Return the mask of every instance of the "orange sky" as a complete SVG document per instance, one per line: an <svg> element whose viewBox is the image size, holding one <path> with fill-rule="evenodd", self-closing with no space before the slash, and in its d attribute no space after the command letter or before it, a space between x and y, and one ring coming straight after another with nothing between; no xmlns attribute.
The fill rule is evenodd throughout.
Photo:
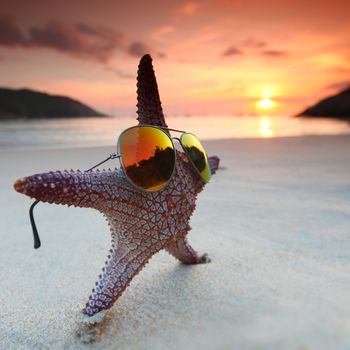
<svg viewBox="0 0 350 350"><path fill-rule="evenodd" d="M256 107L256 101L265 97L272 98L277 102L268 114L293 114L322 97L336 92L350 82L350 1L345 0L321 1L259 1L230 1L226 0L208 1L164 1L70 0L33 0L29 1L3 0L0 10L0 85L7 87L28 87L57 94L64 94L79 99L104 112L127 116L135 114L135 80L138 61L143 53L152 53L164 109L168 115L196 114L207 115L259 114L264 113Z"/></svg>

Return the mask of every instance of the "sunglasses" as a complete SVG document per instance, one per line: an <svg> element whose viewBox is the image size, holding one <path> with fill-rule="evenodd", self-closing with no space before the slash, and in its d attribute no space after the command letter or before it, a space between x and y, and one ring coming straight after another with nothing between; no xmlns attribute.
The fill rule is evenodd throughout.
<svg viewBox="0 0 350 350"><path fill-rule="evenodd" d="M107 158L85 171L90 171L109 160L118 158L122 169L128 181L135 187L143 191L150 192L158 191L165 187L170 181L174 173L176 164L176 151L173 140L177 140L195 170L205 183L209 182L211 178L211 172L206 153L198 139L194 134L183 131L160 126L140 125L125 129L120 135L117 142L117 153L113 153ZM31 224L34 238L34 248L39 248L41 244L38 234L34 219L33 212L34 207L40 201L36 200L31 206L29 211ZM181 133L181 137L171 137L169 131Z"/></svg>
<svg viewBox="0 0 350 350"><path fill-rule="evenodd" d="M144 191L150 192L157 191L165 187L171 179L175 169L176 159L176 152L173 140L177 140L198 174L206 184L211 179L211 172L206 153L203 147L195 135L179 130L156 126L141 125L143 126L135 126L124 130L118 138L116 158L119 158L121 166L126 177L132 185ZM170 136L169 131L178 132L182 134L179 138Z"/></svg>

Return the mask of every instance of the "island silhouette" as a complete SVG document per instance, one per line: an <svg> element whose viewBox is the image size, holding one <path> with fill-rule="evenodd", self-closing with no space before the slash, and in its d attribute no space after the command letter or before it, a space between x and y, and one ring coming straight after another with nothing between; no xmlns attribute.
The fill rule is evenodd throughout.
<svg viewBox="0 0 350 350"><path fill-rule="evenodd" d="M350 85L349 87L335 95L327 97L323 99L318 102L297 115L297 116L308 117L329 117L333 118L340 119L350 120Z"/></svg>
<svg viewBox="0 0 350 350"><path fill-rule="evenodd" d="M83 117L102 117L107 116L102 113L93 109L85 104L69 97L53 95L29 89L17 89L0 88L0 119L31 118L60 118Z"/></svg>

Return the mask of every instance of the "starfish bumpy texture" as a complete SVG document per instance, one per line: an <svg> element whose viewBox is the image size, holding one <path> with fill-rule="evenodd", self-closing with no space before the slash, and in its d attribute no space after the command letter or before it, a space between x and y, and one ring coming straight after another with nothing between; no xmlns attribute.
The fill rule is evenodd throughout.
<svg viewBox="0 0 350 350"><path fill-rule="evenodd" d="M190 229L189 220L195 208L195 201L198 194L203 188L205 184L183 152L177 151L176 169L168 185L156 192L144 192L134 187L129 183L121 169L97 171L52 171L47 173L37 174L17 180L14 186L17 191L43 202L88 208L93 208L103 213L109 224L112 238L111 247L101 273L83 311L85 315L92 316L103 310L110 308L121 295L132 279L144 266L154 254L164 249L185 264L195 264L209 262L206 255L199 256L189 244L186 237ZM138 73L137 94L138 98L137 111L139 124L155 125L167 127L163 114L151 57L146 54L140 61ZM218 169L219 157L208 157L212 173Z"/></svg>

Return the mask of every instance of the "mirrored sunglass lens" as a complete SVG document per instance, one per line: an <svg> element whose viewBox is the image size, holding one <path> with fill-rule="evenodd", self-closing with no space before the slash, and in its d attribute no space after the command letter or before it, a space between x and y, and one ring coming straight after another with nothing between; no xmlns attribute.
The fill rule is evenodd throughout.
<svg viewBox="0 0 350 350"><path fill-rule="evenodd" d="M171 139L161 130L153 127L141 126L126 130L120 137L119 142L119 149L124 169L128 178L137 186L149 191L155 191L160 189L168 182L172 175L175 164L175 151Z"/></svg>
<svg viewBox="0 0 350 350"><path fill-rule="evenodd" d="M197 138L192 134L186 133L181 136L181 142L187 154L190 158L204 181L208 183L211 178L211 173L207 157L203 147Z"/></svg>

